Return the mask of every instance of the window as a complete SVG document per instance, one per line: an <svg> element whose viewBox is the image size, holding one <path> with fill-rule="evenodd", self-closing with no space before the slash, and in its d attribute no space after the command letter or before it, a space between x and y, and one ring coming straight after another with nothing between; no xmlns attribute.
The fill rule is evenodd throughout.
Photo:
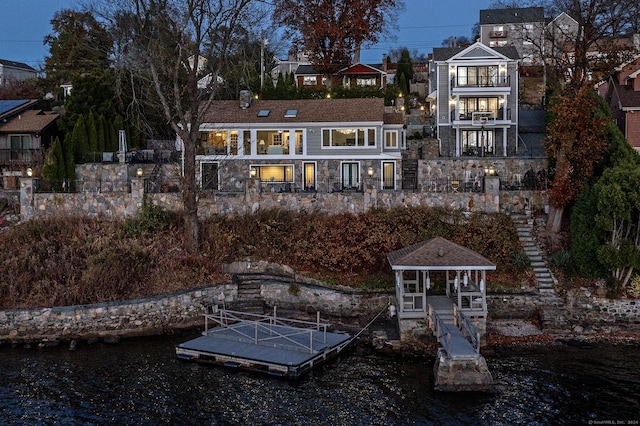
<svg viewBox="0 0 640 426"><path fill-rule="evenodd" d="M225 130L215 130L217 131L203 132L201 134L201 143L204 150L204 155L224 155L228 154L227 149L228 134L229 132Z"/></svg>
<svg viewBox="0 0 640 426"><path fill-rule="evenodd" d="M270 182L274 183L293 182L294 169L294 165L262 165L258 166L251 166L250 169L255 172L255 177L259 178L261 182Z"/></svg>
<svg viewBox="0 0 640 426"><path fill-rule="evenodd" d="M307 86L311 85L313 86L317 85L317 77L315 76L304 76L303 79L303 85Z"/></svg>
<svg viewBox="0 0 640 426"><path fill-rule="evenodd" d="M359 189L360 182L359 169L359 163L355 162L353 163L342 163L342 171L341 175L342 179L342 189Z"/></svg>
<svg viewBox="0 0 640 426"><path fill-rule="evenodd" d="M495 153L494 134L493 130L480 129L476 130L463 130L461 135L462 137L462 155L478 156L482 157L483 156L492 155Z"/></svg>
<svg viewBox="0 0 640 426"><path fill-rule="evenodd" d="M290 110L286 110L284 117L287 118L293 118L297 117L297 114L298 110L296 109L288 109Z"/></svg>
<svg viewBox="0 0 640 426"><path fill-rule="evenodd" d="M303 163L303 175L304 191L316 191L316 163Z"/></svg>
<svg viewBox="0 0 640 426"><path fill-rule="evenodd" d="M11 160L19 160L31 161L31 154L30 149L32 148L31 141L31 135L25 134L23 135L10 135L11 155Z"/></svg>
<svg viewBox="0 0 640 426"><path fill-rule="evenodd" d="M356 78L356 85L360 87L372 86L376 86L376 78L374 77L365 78L361 77L357 77L359 78Z"/></svg>
<svg viewBox="0 0 640 426"><path fill-rule="evenodd" d="M229 154L232 155L238 155L238 132L236 131L231 131L230 134L230 150Z"/></svg>
<svg viewBox="0 0 640 426"><path fill-rule="evenodd" d="M290 155L289 138L289 131L277 130L261 130L256 132L256 138L258 142L257 147L257 155Z"/></svg>
<svg viewBox="0 0 640 426"><path fill-rule="evenodd" d="M488 98L482 97L478 98L459 98L459 118L462 120L471 120L473 112L492 112L494 117L498 117L498 112L499 98L495 97Z"/></svg>
<svg viewBox="0 0 640 426"><path fill-rule="evenodd" d="M376 135L375 128L361 128L357 129L349 128L339 129L323 129L322 134L322 147L376 147L375 133Z"/></svg>
<svg viewBox="0 0 640 426"><path fill-rule="evenodd" d="M259 110L257 114L258 117L268 117L270 113L270 110Z"/></svg>
<svg viewBox="0 0 640 426"><path fill-rule="evenodd" d="M523 44L526 45L531 45L532 43L533 29L533 24L524 24L523 27Z"/></svg>
<svg viewBox="0 0 640 426"><path fill-rule="evenodd" d="M396 131L385 131L385 148L397 148L398 146L398 132Z"/></svg>
<svg viewBox="0 0 640 426"><path fill-rule="evenodd" d="M395 189L395 162L383 162L382 165L383 189Z"/></svg>
<svg viewBox="0 0 640 426"><path fill-rule="evenodd" d="M201 187L204 189L216 190L219 189L219 163L201 163Z"/></svg>
<svg viewBox="0 0 640 426"><path fill-rule="evenodd" d="M457 85L462 87L466 86L479 87L490 87L498 85L498 66L482 66L474 67L460 66L457 70Z"/></svg>

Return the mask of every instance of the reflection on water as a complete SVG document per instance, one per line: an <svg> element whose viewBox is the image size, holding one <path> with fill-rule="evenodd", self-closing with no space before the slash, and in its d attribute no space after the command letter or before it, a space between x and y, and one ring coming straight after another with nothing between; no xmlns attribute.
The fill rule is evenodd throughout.
<svg viewBox="0 0 640 426"><path fill-rule="evenodd" d="M477 424L496 425L532 424L585 424L606 421L629 421L631 425L640 420L640 351L638 346L610 346L602 344L584 347L557 344L532 348L507 348L487 358L496 385L494 393L437 393L433 391L433 358L393 358L352 352L295 382L252 373L234 371L176 360L174 345L193 336L183 336L126 340L117 345L80 345L75 352L63 347L43 349L1 349L0 381L0 424L113 424L160 425L382 425Z"/></svg>

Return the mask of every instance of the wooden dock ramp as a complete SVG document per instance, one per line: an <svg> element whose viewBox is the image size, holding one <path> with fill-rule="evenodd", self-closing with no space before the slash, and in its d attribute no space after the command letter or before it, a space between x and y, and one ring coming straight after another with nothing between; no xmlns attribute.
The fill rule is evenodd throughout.
<svg viewBox="0 0 640 426"><path fill-rule="evenodd" d="M480 353L480 336L477 330L466 317L447 296L430 296L429 301L429 325L442 347L438 352L436 362L434 367L435 389L445 391L487 391L493 387L493 380L484 358Z"/></svg>
<svg viewBox="0 0 640 426"><path fill-rule="evenodd" d="M272 315L266 315L218 309L214 309L213 313L205 315L205 330L200 337L178 345L175 350L178 358L261 372L288 378L297 378L317 366L338 355L347 348L354 339L349 334L329 332L329 324L320 322L319 314L316 322L303 321L277 317L275 307Z"/></svg>

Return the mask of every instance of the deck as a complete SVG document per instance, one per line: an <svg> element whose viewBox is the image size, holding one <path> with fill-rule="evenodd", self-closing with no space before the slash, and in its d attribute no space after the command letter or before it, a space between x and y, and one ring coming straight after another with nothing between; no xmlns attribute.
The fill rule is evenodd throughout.
<svg viewBox="0 0 640 426"><path fill-rule="evenodd" d="M213 314L205 314L205 330L202 336L176 346L176 353L179 359L205 362L235 368L264 372L270 374L290 378L297 378L342 352L353 341L352 336L342 333L335 333L327 331L329 325L324 323L293 320L275 317L275 310L273 316L221 310ZM216 325L212 328L207 327L210 321Z"/></svg>
<svg viewBox="0 0 640 426"><path fill-rule="evenodd" d="M431 325L432 330L434 330L436 337L448 354L451 359L476 359L480 357L478 350L472 345L471 341L467 338L456 324L456 318L454 304L447 296L429 296L429 304L435 314L435 319Z"/></svg>

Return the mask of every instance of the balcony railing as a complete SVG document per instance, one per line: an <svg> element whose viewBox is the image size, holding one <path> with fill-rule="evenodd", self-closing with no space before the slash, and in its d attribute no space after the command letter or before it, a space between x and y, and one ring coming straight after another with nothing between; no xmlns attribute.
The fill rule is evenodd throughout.
<svg viewBox="0 0 640 426"><path fill-rule="evenodd" d="M510 87L510 76L506 76L500 77L497 76L487 77L478 76L474 78L469 78L465 80L454 77L451 80L451 88L470 88L505 87Z"/></svg>
<svg viewBox="0 0 640 426"><path fill-rule="evenodd" d="M459 113L453 108L450 113L450 117L452 121L470 121L470 122L474 120L474 113L486 113L496 118L487 120L487 124L494 124L495 120L505 120L510 121L512 114L512 110L508 108L505 112L501 107L500 109L492 111L471 111L464 113ZM506 116L504 116L505 114L506 111Z"/></svg>
<svg viewBox="0 0 640 426"><path fill-rule="evenodd" d="M44 152L40 149L0 149L0 165L19 165L26 166L42 162L44 158Z"/></svg>

